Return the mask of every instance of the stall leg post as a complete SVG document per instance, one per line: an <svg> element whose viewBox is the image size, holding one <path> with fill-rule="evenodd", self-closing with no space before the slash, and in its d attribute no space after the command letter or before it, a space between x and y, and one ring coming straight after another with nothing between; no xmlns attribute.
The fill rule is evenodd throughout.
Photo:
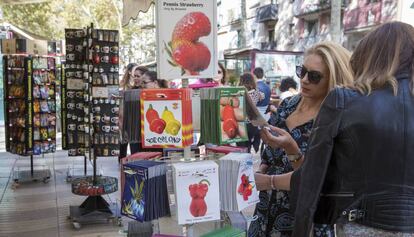
<svg viewBox="0 0 414 237"><path fill-rule="evenodd" d="M33 177L34 173L33 156L32 154L30 157L31 174L31 177Z"/></svg>
<svg viewBox="0 0 414 237"><path fill-rule="evenodd" d="M187 237L193 237L194 235L194 225L192 224L187 224L189 225L184 225L183 228L183 235Z"/></svg>
<svg viewBox="0 0 414 237"><path fill-rule="evenodd" d="M84 176L88 175L87 174L87 158L85 154L84 156Z"/></svg>
<svg viewBox="0 0 414 237"><path fill-rule="evenodd" d="M97 170L95 169L97 169L96 165L97 167L96 160L97 158L95 153L94 151L93 158L93 184L94 186L97 185Z"/></svg>

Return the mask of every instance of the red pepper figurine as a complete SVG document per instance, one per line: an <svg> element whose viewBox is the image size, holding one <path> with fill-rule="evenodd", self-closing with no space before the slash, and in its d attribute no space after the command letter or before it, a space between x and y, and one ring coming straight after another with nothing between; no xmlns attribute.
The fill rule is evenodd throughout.
<svg viewBox="0 0 414 237"><path fill-rule="evenodd" d="M160 134L162 134L166 126L166 122L164 120L160 119L159 115L157 111L153 109L152 104L151 105L150 103L149 108L146 113L146 118L150 126L150 131Z"/></svg>
<svg viewBox="0 0 414 237"><path fill-rule="evenodd" d="M232 101L230 101L230 104L225 105L222 113L223 125L223 130L227 135L230 139L234 138L237 136L238 132L238 124L235 115Z"/></svg>
<svg viewBox="0 0 414 237"><path fill-rule="evenodd" d="M207 211L207 205L204 199L208 191L208 184L204 183L204 181L209 182L205 180L203 180L199 182L201 183L189 185L189 189L190 195L192 199L190 206L190 213L195 217L200 217L205 215Z"/></svg>
<svg viewBox="0 0 414 237"><path fill-rule="evenodd" d="M241 184L240 184L238 189L238 193L243 196L243 200L246 201L248 200L248 197L252 195L252 191L253 187L250 183L249 180L249 176L246 176L244 173L241 177Z"/></svg>

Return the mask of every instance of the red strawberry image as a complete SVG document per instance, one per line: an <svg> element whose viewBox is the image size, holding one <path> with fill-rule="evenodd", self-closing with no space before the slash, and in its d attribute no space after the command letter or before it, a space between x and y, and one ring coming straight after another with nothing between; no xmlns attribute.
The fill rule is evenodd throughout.
<svg viewBox="0 0 414 237"><path fill-rule="evenodd" d="M191 75L197 75L199 71L202 71L208 68L211 58L211 54L209 50L206 45L201 42L192 43L188 41L182 40L178 40L173 43L173 49L172 56L174 61L185 69L189 71Z"/></svg>
<svg viewBox="0 0 414 237"><path fill-rule="evenodd" d="M211 58L211 53L208 47L203 43L199 41L200 37L208 36L211 32L211 23L208 17L203 12L192 12L187 14L176 23L172 36L172 41L167 45L165 45L166 50L170 57L169 63L174 67L178 66L181 67L183 74L187 73L191 75L199 75L199 72L207 69L210 64Z"/></svg>
<svg viewBox="0 0 414 237"><path fill-rule="evenodd" d="M200 217L205 215L207 211L207 205L204 199L208 191L208 187L209 183L207 180L203 180L196 184L191 184L189 187L190 197L191 195L192 199L190 206L190 213L195 217Z"/></svg>
<svg viewBox="0 0 414 237"><path fill-rule="evenodd" d="M172 35L172 41L179 40L186 40L192 42L198 41L200 37L207 36L211 33L211 24L209 19L204 13L200 12L192 12L187 14L177 22Z"/></svg>
<svg viewBox="0 0 414 237"><path fill-rule="evenodd" d="M252 190L253 188L252 184L250 184L249 180L249 176L246 176L244 173L241 177L241 184L240 184L238 189L238 193L243 196L243 200L246 201L248 200L249 196L253 195L252 194Z"/></svg>

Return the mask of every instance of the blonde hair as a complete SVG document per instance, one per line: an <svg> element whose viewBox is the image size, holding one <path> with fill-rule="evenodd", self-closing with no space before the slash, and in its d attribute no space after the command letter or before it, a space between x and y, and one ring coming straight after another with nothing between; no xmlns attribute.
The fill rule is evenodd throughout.
<svg viewBox="0 0 414 237"><path fill-rule="evenodd" d="M390 22L382 25L377 28L364 37L360 42L354 52L351 59L351 65L354 72L355 80L355 88L364 94L370 94L372 90L381 89L390 85L395 96L398 90L398 83L394 76L401 72L405 72L412 73L414 52L414 28L410 25L400 22ZM414 89L410 88L413 95ZM414 77L411 81L414 82Z"/></svg>
<svg viewBox="0 0 414 237"><path fill-rule="evenodd" d="M340 45L336 43L326 41L316 44L307 50L305 54L305 57L309 55L317 55L321 57L326 66L327 66L330 80L329 81L329 91L333 89L338 86L349 87L353 85L353 76L350 64L350 59L351 55L349 51Z"/></svg>

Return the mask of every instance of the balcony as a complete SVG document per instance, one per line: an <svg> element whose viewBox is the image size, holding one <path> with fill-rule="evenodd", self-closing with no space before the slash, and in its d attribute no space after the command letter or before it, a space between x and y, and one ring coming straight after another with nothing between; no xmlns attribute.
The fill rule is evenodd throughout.
<svg viewBox="0 0 414 237"><path fill-rule="evenodd" d="M331 9L331 0L320 0L312 1L315 3L308 4L304 4L303 1L305 0L298 0L300 1L295 1L294 12L295 17L302 18L304 18L308 20L313 19L317 19L320 14L325 12L329 12ZM342 9L344 9L346 5L347 0L342 0Z"/></svg>
<svg viewBox="0 0 414 237"><path fill-rule="evenodd" d="M256 21L259 23L276 23L276 22L278 19L278 9L276 4L270 4L257 8Z"/></svg>
<svg viewBox="0 0 414 237"><path fill-rule="evenodd" d="M265 42L261 43L261 50L275 50L277 46L277 43L274 41L270 41L272 42Z"/></svg>
<svg viewBox="0 0 414 237"><path fill-rule="evenodd" d="M377 3L372 3L362 6L346 10L344 16L344 31L347 32L371 27L383 23L382 17L382 13L381 15L382 9L381 2L375 2Z"/></svg>
<svg viewBox="0 0 414 237"><path fill-rule="evenodd" d="M228 19L228 23L229 25L240 24L241 22L241 16L240 9L239 9L235 8L237 9L230 9L229 8L227 17Z"/></svg>

